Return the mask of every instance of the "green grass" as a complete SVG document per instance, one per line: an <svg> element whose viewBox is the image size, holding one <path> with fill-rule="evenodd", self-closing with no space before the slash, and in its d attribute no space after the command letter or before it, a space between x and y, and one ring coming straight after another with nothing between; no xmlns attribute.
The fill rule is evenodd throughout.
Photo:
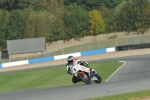
<svg viewBox="0 0 150 100"><path fill-rule="evenodd" d="M20 72L2 73L0 73L0 92L12 91L17 90L35 89L38 88L46 88L51 87L66 86L73 85L73 83L71 81L72 76L67 74L66 71L66 67L64 66L60 67L50 68L37 69ZM97 63L91 63L91 66L98 71L103 80L103 82L119 67L124 63L118 62L99 62ZM83 84L82 82L78 84Z"/></svg>
<svg viewBox="0 0 150 100"><path fill-rule="evenodd" d="M150 90L141 90L143 91L138 91L134 92L121 94L109 96L101 97L97 98L87 99L85 100L150 100ZM146 98L148 99L143 99Z"/></svg>

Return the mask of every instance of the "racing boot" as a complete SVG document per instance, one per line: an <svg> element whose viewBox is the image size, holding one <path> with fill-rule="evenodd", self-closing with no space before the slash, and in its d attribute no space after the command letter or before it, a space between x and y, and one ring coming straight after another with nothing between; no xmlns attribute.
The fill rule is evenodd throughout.
<svg viewBox="0 0 150 100"><path fill-rule="evenodd" d="M90 72L90 77L91 81L97 80L97 78L95 77L93 72L91 70Z"/></svg>
<svg viewBox="0 0 150 100"><path fill-rule="evenodd" d="M91 68L92 69L90 69L93 74L97 74L97 71Z"/></svg>

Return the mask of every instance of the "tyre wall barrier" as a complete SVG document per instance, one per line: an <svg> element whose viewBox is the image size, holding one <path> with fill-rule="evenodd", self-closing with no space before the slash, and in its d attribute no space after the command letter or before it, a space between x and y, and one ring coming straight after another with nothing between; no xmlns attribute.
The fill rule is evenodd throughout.
<svg viewBox="0 0 150 100"><path fill-rule="evenodd" d="M150 48L150 43L144 43L142 44L132 44L128 45L118 46L116 47L116 51L120 51L129 50L137 49Z"/></svg>
<svg viewBox="0 0 150 100"><path fill-rule="evenodd" d="M97 54L99 54L111 52L115 52L116 50L116 48L114 47L110 48L108 48L93 50L87 51L75 53L68 54L62 55L52 56L43 58L39 58L27 60L12 62L4 63L0 64L0 68L2 68L16 66L28 64L38 63L43 62L51 61L56 60L65 59L69 56L71 55L75 57L87 56Z"/></svg>

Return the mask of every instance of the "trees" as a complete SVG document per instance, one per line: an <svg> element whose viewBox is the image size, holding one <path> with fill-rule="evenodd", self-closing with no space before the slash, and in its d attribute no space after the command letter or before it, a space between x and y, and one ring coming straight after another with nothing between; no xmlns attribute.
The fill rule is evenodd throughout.
<svg viewBox="0 0 150 100"><path fill-rule="evenodd" d="M11 13L9 20L9 21L6 31L8 35L7 34L7 39L20 39L24 38L24 33L27 23L27 17L23 14L25 13L20 10L13 10Z"/></svg>
<svg viewBox="0 0 150 100"><path fill-rule="evenodd" d="M127 20L123 19L124 14L125 16L127 13L125 15L125 12L127 11L123 12L124 10L123 10L126 4L127 6L129 4L130 6L130 2L129 1L127 5L126 3L128 2L124 1L118 5L114 10L113 13L114 11L113 16L113 21L114 27L116 31L125 31L126 29L125 30L126 26L125 23L126 25L126 21ZM127 10L128 9L124 9L126 10Z"/></svg>
<svg viewBox="0 0 150 100"><path fill-rule="evenodd" d="M67 5L75 3L80 6L84 9L90 11L94 9L98 9L99 8L101 4L101 0L64 0L64 4Z"/></svg>
<svg viewBox="0 0 150 100"><path fill-rule="evenodd" d="M65 29L63 19L63 15L64 15L63 11L59 11L57 12L53 15L53 16L51 21L48 21L52 24L50 26L51 28L48 35L47 40L50 44L52 42L55 41L60 40L64 40L65 36L66 32L65 34Z"/></svg>
<svg viewBox="0 0 150 100"><path fill-rule="evenodd" d="M91 35L96 35L101 33L104 32L105 28L105 24L103 19L99 11L98 10L94 10L90 12L89 17L89 24L90 24L89 28L89 32L87 32Z"/></svg>
<svg viewBox="0 0 150 100"><path fill-rule="evenodd" d="M115 21L117 24L118 29L120 29L120 31L133 32L142 33L142 34L146 31L147 31L149 27L150 17L150 2L149 4L148 0L138 0L140 1L132 0L128 0L128 1L121 4L120 9L115 15Z"/></svg>
<svg viewBox="0 0 150 100"><path fill-rule="evenodd" d="M9 11L4 10L0 10L0 27L1 25L0 30L0 50L2 50L6 48L6 42L7 38L6 38L8 34L6 33L6 29L8 24L8 20L10 15L8 12Z"/></svg>
<svg viewBox="0 0 150 100"><path fill-rule="evenodd" d="M26 11L23 11L29 14L28 16L27 25L25 29L24 36L24 38L33 38L42 37L46 37L47 40L50 33L52 27L52 23L51 23L53 19L54 15L53 15L50 13L46 11L35 11L31 9L27 9Z"/></svg>
<svg viewBox="0 0 150 100"><path fill-rule="evenodd" d="M123 1L125 0L64 0L64 4L67 5L74 3L75 3L80 6L84 9L89 11L94 10L98 10L100 6L104 6L108 8L112 8L110 9L114 8Z"/></svg>
<svg viewBox="0 0 150 100"><path fill-rule="evenodd" d="M88 15L87 11L86 11L81 7L76 4L72 4L68 6L67 5L66 11L64 13L64 18L65 32L66 34L65 39L78 38L85 36L87 31L88 19Z"/></svg>
<svg viewBox="0 0 150 100"><path fill-rule="evenodd" d="M22 10L27 8L31 8L35 10L43 10L50 11L54 11L54 9L58 9L60 8L55 6L61 6L59 5L63 4L63 0L0 0L0 9L4 9L10 11L19 9Z"/></svg>
<svg viewBox="0 0 150 100"><path fill-rule="evenodd" d="M64 40L65 38L65 33L66 35L65 31L64 18L64 9L65 9L64 7L63 0L49 0L49 6L48 4L46 8L47 10L47 11L51 13L53 16L51 21L48 22L51 23L49 34L48 33L47 41L50 43L54 41L60 40Z"/></svg>
<svg viewBox="0 0 150 100"><path fill-rule="evenodd" d="M133 11L135 16L138 16L134 19L135 21L134 22L136 29L137 33L140 33L145 34L143 33L149 29L150 21L150 5L149 0L139 0L137 1L133 0L133 9L134 7Z"/></svg>
<svg viewBox="0 0 150 100"><path fill-rule="evenodd" d="M28 7L30 3L30 0L1 0L0 3L0 9L4 9L9 11L17 9L23 9Z"/></svg>
<svg viewBox="0 0 150 100"><path fill-rule="evenodd" d="M102 6L101 6L99 10L101 13L102 17L105 22L106 28L105 26L105 31L103 32L109 33L115 31L114 26L113 22L114 24L114 15L113 10L106 8L108 7Z"/></svg>
<svg viewBox="0 0 150 100"><path fill-rule="evenodd" d="M111 9L114 8L123 1L125 0L101 0L101 5L102 5L110 9L111 7Z"/></svg>
<svg viewBox="0 0 150 100"><path fill-rule="evenodd" d="M143 33L149 29L150 21L150 4L149 0L63 0L49 0L0 0L0 26L1 24L0 31L0 48L6 48L6 40L11 39L33 38L38 37L46 37L47 42L51 42L56 41L61 39L66 40L73 38L77 39L87 35L95 35L103 33L108 33L116 31L121 31Z"/></svg>

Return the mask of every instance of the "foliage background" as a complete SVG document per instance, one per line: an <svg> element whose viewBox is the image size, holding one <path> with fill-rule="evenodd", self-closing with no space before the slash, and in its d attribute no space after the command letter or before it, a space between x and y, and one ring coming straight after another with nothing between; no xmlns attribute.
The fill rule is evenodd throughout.
<svg viewBox="0 0 150 100"><path fill-rule="evenodd" d="M79 39L85 36L94 35L105 34L113 32L134 32L137 34L143 34L149 29L150 23L150 4L148 0L125 0L127 1L121 0L1 0L0 3L0 50L7 50L6 41L9 40L22 39L29 38L46 37L47 42L51 43L55 41L62 40L67 41L73 38L75 39ZM95 15L97 17L91 17Z"/></svg>

